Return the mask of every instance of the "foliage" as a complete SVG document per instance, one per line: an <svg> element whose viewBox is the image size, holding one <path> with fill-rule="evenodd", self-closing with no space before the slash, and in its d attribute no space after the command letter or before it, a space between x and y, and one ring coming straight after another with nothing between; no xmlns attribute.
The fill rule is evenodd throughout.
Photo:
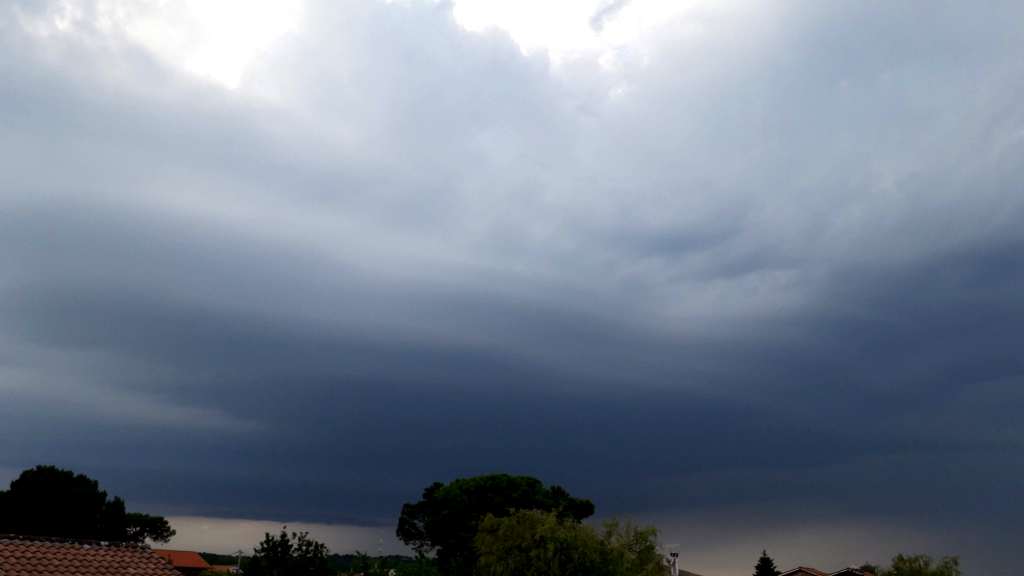
<svg viewBox="0 0 1024 576"><path fill-rule="evenodd" d="M245 575L250 576L327 576L332 573L327 560L328 551L326 545L310 538L307 532L294 532L290 534L283 527L280 535L275 537L266 532L264 539L255 550L245 568Z"/></svg>
<svg viewBox="0 0 1024 576"><path fill-rule="evenodd" d="M171 538L175 535L175 531L171 528L168 522L163 517L137 513L127 513L125 517L125 522L127 541L131 542L144 543L147 539L156 542L169 542Z"/></svg>
<svg viewBox="0 0 1024 576"><path fill-rule="evenodd" d="M147 540L166 543L176 533L163 517L127 512L124 500L119 497L109 499L106 492L100 489L98 482L84 475L50 466L38 466L21 473L10 485L9 490L0 492L0 533L137 543L143 543Z"/></svg>
<svg viewBox="0 0 1024 576"><path fill-rule="evenodd" d="M780 572L777 568L773 559L769 556L767 554L766 550L763 550L761 555L755 566L755 570L753 576L779 576Z"/></svg>
<svg viewBox="0 0 1024 576"><path fill-rule="evenodd" d="M490 515L483 520L475 540L478 557L476 575L481 576L540 576L545 575L578 576L593 576L600 569L601 551L600 540L594 530L581 524L561 521L554 514L531 510L500 518Z"/></svg>
<svg viewBox="0 0 1024 576"><path fill-rule="evenodd" d="M663 558L657 551L656 531L652 528L639 528L631 524L607 523L601 531L568 519L560 518L555 513L532 510L523 510L501 518L490 515L483 520L475 540L478 558L475 576L665 576L668 572Z"/></svg>
<svg viewBox="0 0 1024 576"><path fill-rule="evenodd" d="M238 554L221 554L206 552L199 552L200 556L207 562L212 565L236 565L241 560L243 563L248 561L248 556L241 555L241 559Z"/></svg>
<svg viewBox="0 0 1024 576"><path fill-rule="evenodd" d="M363 574L367 576L387 576L394 567L385 558L377 557L372 557L365 553L357 551L354 556L349 566L347 572L357 574Z"/></svg>
<svg viewBox="0 0 1024 576"><path fill-rule="evenodd" d="M401 576L439 576L439 571L436 560L418 552L413 563L402 568L399 572Z"/></svg>
<svg viewBox="0 0 1024 576"><path fill-rule="evenodd" d="M622 523L613 520L605 523L601 536L603 556L602 562L604 567L602 573L608 576L665 576L668 572L664 557L658 552L657 531L654 527L639 527L631 523Z"/></svg>
<svg viewBox="0 0 1024 576"><path fill-rule="evenodd" d="M436 554L437 567L444 576L470 576L477 560L474 542L480 522L489 515L499 518L507 516L516 510L534 509L552 513L561 520L578 522L594 513L592 501L573 497L560 486L545 487L542 482L532 477L497 474L458 479L448 484L434 483L425 489L420 502L403 504L396 535L420 554Z"/></svg>
<svg viewBox="0 0 1024 576"><path fill-rule="evenodd" d="M416 558L405 555L391 555L371 556L363 552L358 551L353 554L332 554L328 556L328 564L333 573L346 574L364 574L368 576L386 576L393 571L402 576L436 576L436 570L431 571L434 561L430 558Z"/></svg>
<svg viewBox="0 0 1024 576"><path fill-rule="evenodd" d="M889 569L881 572L883 576L960 576L961 572L958 557L945 557L936 562L927 555L904 555L900 554L893 558Z"/></svg>

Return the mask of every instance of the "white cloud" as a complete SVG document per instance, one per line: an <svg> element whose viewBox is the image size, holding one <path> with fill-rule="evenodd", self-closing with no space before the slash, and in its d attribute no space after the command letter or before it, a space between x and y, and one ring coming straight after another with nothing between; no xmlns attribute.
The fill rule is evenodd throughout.
<svg viewBox="0 0 1024 576"><path fill-rule="evenodd" d="M22 16L22 22L38 34L68 33L91 28L116 36L123 35L138 43L167 63L228 88L237 88L252 61L286 35L297 32L302 26L303 0L144 0L140 2L126 2L119 0L61 0L50 5L49 9L32 17Z"/></svg>
<svg viewBox="0 0 1024 576"><path fill-rule="evenodd" d="M724 11L727 3L702 0L687 0L675 2L666 2L655 0L640 0L612 2L608 0L569 0L555 3L538 0L511 2L504 0L454 0L452 13L459 24L472 31L503 30L511 36L524 52L542 51L548 54L555 64L579 58L612 58L617 50L629 47L635 50L642 50L649 37L666 26L690 28L699 28L702 13Z"/></svg>

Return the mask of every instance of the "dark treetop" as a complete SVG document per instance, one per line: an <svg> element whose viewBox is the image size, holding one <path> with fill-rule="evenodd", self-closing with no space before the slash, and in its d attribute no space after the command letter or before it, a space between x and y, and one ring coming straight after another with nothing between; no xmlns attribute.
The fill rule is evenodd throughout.
<svg viewBox="0 0 1024 576"><path fill-rule="evenodd" d="M38 466L21 473L18 478L11 482L9 490L0 492L0 533L120 542L144 543L147 539L159 542L168 542L175 532L163 517L127 512L124 500L119 497L108 498L107 493L100 489L98 482L84 475L50 466Z"/></svg>
<svg viewBox="0 0 1024 576"><path fill-rule="evenodd" d="M761 555L755 566L755 570L752 576L779 576L780 572L777 568L773 559L769 556L767 554L766 550L763 550Z"/></svg>
<svg viewBox="0 0 1024 576"><path fill-rule="evenodd" d="M477 555L473 545L480 523L486 516L505 517L517 510L539 510L553 513L560 519L577 522L594 514L594 505L590 500L574 498L561 486L545 487L541 481L531 477L496 474L455 480L447 484L437 482L426 488L420 501L403 505L397 528L397 537L420 553L436 552L438 567L445 576L462 576L471 574L477 560Z"/></svg>

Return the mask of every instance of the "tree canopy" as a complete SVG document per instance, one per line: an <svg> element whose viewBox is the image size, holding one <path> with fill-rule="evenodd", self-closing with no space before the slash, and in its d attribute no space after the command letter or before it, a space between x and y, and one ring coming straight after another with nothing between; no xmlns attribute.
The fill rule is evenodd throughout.
<svg viewBox="0 0 1024 576"><path fill-rule="evenodd" d="M657 530L652 527L640 527L629 522L622 523L612 520L605 523L600 535L602 554L602 568L598 573L607 576L666 576L669 570L664 558L658 551Z"/></svg>
<svg viewBox="0 0 1024 576"><path fill-rule="evenodd" d="M937 561L926 555L905 555L901 554L894 557L889 568L882 571L880 576L962 576L959 564L959 558L954 556L943 558Z"/></svg>
<svg viewBox="0 0 1024 576"><path fill-rule="evenodd" d="M481 521L489 515L498 518L506 517L518 510L538 510L551 513L561 521L577 522L594 514L594 505L590 500L575 498L560 486L547 487L535 477L496 474L459 479L446 484L438 482L426 487L420 501L403 505L396 532L399 539L422 554L435 553L440 572L446 576L466 576L472 574L477 561L474 541Z"/></svg>
<svg viewBox="0 0 1024 576"><path fill-rule="evenodd" d="M668 570L663 557L657 551L656 531L652 528L639 528L631 524L607 523L601 531L579 523L561 518L553 513L534 510L522 510L505 517L486 516L474 541L478 556L475 576L665 576Z"/></svg>
<svg viewBox="0 0 1024 576"><path fill-rule="evenodd" d="M325 545L309 537L308 532L294 532L290 534L283 528L277 537L266 533L263 541L255 548L254 553L245 568L245 574L251 576L328 576L332 574L328 559L328 549Z"/></svg>
<svg viewBox="0 0 1024 576"><path fill-rule="evenodd" d="M767 554L766 550L763 550L761 555L755 566L755 570L752 576L779 576L780 572L777 568L773 559Z"/></svg>
<svg viewBox="0 0 1024 576"><path fill-rule="evenodd" d="M10 485L8 490L0 492L0 533L137 543L143 543L147 540L166 543L175 533L164 517L127 512L124 500L119 497L108 498L107 493L100 489L98 482L84 475L52 466L39 466L22 472Z"/></svg>

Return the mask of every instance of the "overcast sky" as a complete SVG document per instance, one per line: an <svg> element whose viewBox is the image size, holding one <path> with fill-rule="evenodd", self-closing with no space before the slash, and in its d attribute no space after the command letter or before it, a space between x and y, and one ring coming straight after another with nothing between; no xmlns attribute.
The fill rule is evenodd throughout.
<svg viewBox="0 0 1024 576"><path fill-rule="evenodd" d="M307 522L337 551L399 549L392 532L400 507L433 481L499 471L535 475L595 501L599 516L627 516L657 525L686 568L713 576L746 575L763 547L783 566L810 563L828 571L909 551L961 555L969 576L1018 574L1024 459L1024 89L1024 5L1018 1L969 2L656 0L567 2L383 0L271 2L43 0L4 3L0 21L0 481L34 464L51 463L90 474L136 509L174 516L181 547L228 551L252 547L265 527Z"/></svg>

